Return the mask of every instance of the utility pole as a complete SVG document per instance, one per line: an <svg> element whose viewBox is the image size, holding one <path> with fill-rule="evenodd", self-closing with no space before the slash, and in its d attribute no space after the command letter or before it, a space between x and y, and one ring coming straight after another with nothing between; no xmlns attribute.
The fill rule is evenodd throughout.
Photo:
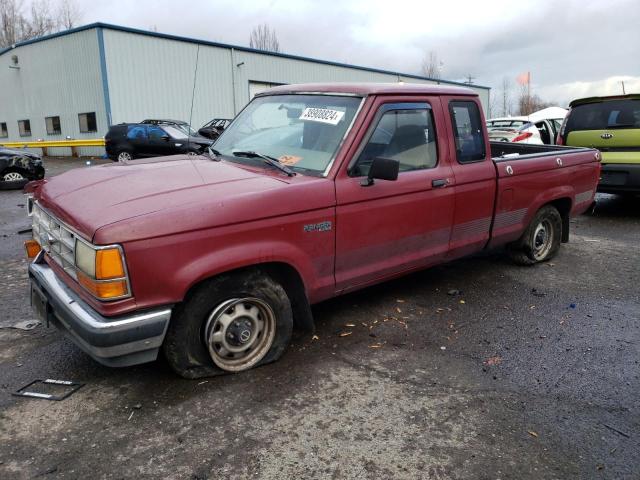
<svg viewBox="0 0 640 480"><path fill-rule="evenodd" d="M624 96L626 94L625 89L624 81L621 81L623 93Z"/></svg>
<svg viewBox="0 0 640 480"><path fill-rule="evenodd" d="M464 83L469 85L473 84L473 80L476 78L470 74L466 77L467 79Z"/></svg>

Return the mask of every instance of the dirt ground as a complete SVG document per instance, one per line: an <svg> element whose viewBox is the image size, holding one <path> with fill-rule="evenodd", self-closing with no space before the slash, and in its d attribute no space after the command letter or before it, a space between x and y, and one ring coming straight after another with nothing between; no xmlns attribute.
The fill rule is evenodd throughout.
<svg viewBox="0 0 640 480"><path fill-rule="evenodd" d="M525 268L512 265L501 251L489 252L412 275L314 306L318 339L298 338L279 362L243 374L191 381L176 377L162 360L133 368L111 369L97 364L54 329L38 326L30 331L6 327L35 318L30 311L22 243L30 234L18 232L29 228L22 192L2 191L0 197L0 479L47 478L286 479L291 478L456 479L639 479L640 467L640 200L601 195L595 215L573 219L571 240L551 263ZM61 402L14 397L10 393L34 380L49 378L85 383L81 389ZM48 160L48 176L74 167L85 168L82 160Z"/></svg>

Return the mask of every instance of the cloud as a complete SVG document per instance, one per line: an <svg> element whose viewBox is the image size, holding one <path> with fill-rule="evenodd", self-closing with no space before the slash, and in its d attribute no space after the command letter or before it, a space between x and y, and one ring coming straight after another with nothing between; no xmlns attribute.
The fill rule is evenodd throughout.
<svg viewBox="0 0 640 480"><path fill-rule="evenodd" d="M531 71L533 91L544 98L562 102L570 100L574 94L585 91L598 93L609 85L610 79L624 76L640 78L638 50L640 43L640 3L636 0L583 1L573 0L558 2L554 0L520 1L497 0L490 2L451 0L443 2L408 1L391 3L386 0L344 0L340 2L305 0L273 0L269 2L252 2L244 0L195 1L177 4L174 0L139 0L135 2L120 0L95 0L84 6L85 22L102 21L147 29L155 25L157 31L247 46L251 29L258 24L267 23L276 30L283 52L323 59L418 74L424 56L432 49L444 63L443 78L462 81L469 73L480 84L498 88L505 76L513 81L518 73Z"/></svg>

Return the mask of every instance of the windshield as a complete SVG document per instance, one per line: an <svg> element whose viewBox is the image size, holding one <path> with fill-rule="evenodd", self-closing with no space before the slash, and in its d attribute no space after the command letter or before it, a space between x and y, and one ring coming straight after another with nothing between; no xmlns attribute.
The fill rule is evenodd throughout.
<svg viewBox="0 0 640 480"><path fill-rule="evenodd" d="M298 95L274 95L255 98L222 134L214 146L227 159L239 162L256 164L256 159L243 156L234 156L233 152L254 152L272 157L293 170L313 175L321 175L331 163L344 136L355 115L361 101L360 97L302 94Z"/></svg>
<svg viewBox="0 0 640 480"><path fill-rule="evenodd" d="M165 132L169 134L172 138L177 139L184 139L188 136L185 130L181 129L176 126L163 125L162 128Z"/></svg>
<svg viewBox="0 0 640 480"><path fill-rule="evenodd" d="M181 131L185 134L189 136L194 136L199 134L192 128L187 124L175 124L174 127Z"/></svg>

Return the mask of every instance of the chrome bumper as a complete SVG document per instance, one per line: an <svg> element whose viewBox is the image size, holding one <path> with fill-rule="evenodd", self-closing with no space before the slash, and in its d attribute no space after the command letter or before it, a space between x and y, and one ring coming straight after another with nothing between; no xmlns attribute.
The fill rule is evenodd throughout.
<svg viewBox="0 0 640 480"><path fill-rule="evenodd" d="M29 275L32 287L36 289L39 295L46 298L47 304L44 321L52 323L62 330L83 350L97 361L105 365L115 367L128 366L152 361L156 359L167 329L171 314L171 308L165 308L132 315L109 318L101 315L80 299L78 295L61 282L51 268L45 263L30 263L29 268Z"/></svg>

